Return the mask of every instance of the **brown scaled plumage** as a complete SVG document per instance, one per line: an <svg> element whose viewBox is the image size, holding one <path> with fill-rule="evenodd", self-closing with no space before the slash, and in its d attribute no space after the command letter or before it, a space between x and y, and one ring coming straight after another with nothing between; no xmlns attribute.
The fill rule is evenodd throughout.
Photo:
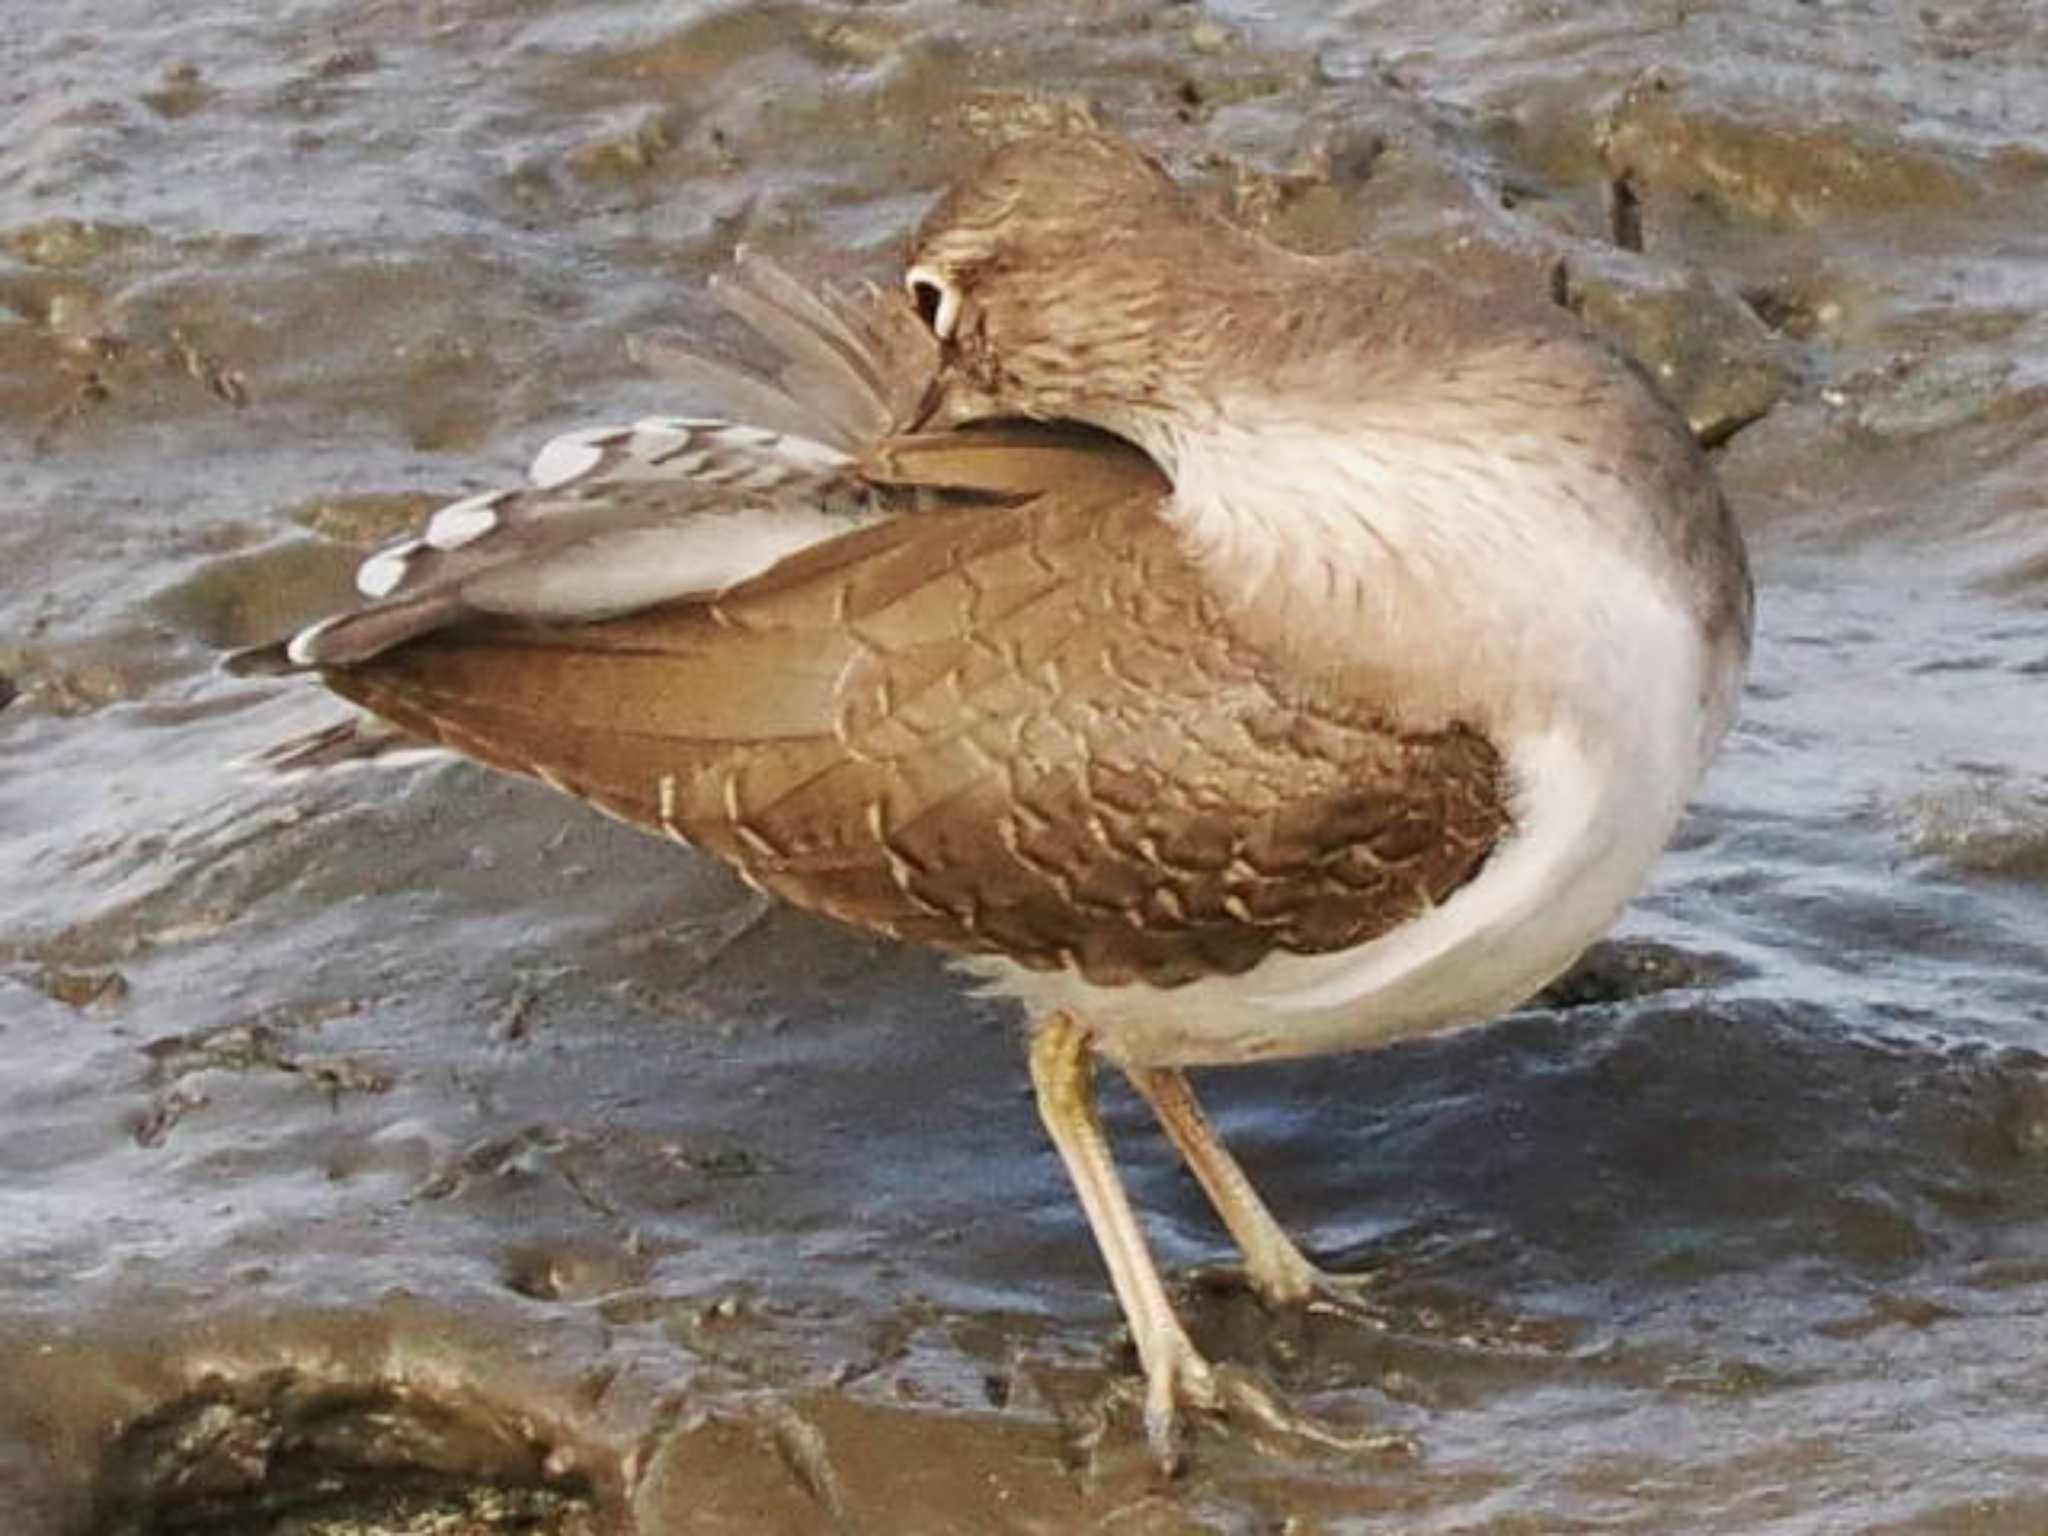
<svg viewBox="0 0 2048 1536"><path fill-rule="evenodd" d="M1305 689L1229 625L1157 511L1165 487L1147 459L1107 439L1077 436L1059 455L1039 448L1046 491L1017 505L934 511L894 520L805 552L730 595L584 627L460 629L330 676L331 686L367 708L496 766L540 778L625 820L716 853L772 894L849 923L957 951L1001 955L1036 970L1071 966L1092 982L1167 985L1246 969L1274 949L1310 954L1360 944L1450 895L1478 866L1504 824L1498 757L1466 727L1397 731L1367 708Z"/></svg>

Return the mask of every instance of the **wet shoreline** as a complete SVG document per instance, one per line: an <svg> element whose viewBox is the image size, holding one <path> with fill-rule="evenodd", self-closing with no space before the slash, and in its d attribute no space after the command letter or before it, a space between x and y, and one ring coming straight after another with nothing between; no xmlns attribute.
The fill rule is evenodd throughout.
<svg viewBox="0 0 2048 1536"><path fill-rule="evenodd" d="M1904 17L1859 3L1566 12L1466 0L1418 13L1358 2L1305 19L1259 4L873 5L297 7L170 20L130 0L89 0L52 27L0 24L16 87L0 137L0 427L13 473L0 540L0 1325L0 1502L25 1536L436 1531L1237 1531L2033 1532L2048 1526L2044 1334L2048 867L2048 559L2048 25L1990 0ZM741 240L817 276L887 272L930 193L1003 135L1092 118L1145 139L1222 204L1301 249L1375 248L1567 302L1643 360L1711 444L1756 555L1762 634L1741 725L1650 893L1568 983L1497 1026L1337 1062L1213 1074L1203 1092L1276 1207L1322 1259L1375 1270L1385 1330L1271 1315L1197 1273L1229 1248L1136 1105L1108 1099L1120 1156L1204 1342L1336 1423L1407 1431L1417 1454L1356 1462L1205 1430L1186 1480L1162 1488L1142 1458L1109 1292L1028 1101L1016 1020L935 962L762 907L719 870L527 788L444 762L280 776L253 758L342 714L316 691L222 678L213 657L331 606L360 547L510 475L555 430L685 406L630 360L632 337L674 331L741 347L702 287Z"/></svg>

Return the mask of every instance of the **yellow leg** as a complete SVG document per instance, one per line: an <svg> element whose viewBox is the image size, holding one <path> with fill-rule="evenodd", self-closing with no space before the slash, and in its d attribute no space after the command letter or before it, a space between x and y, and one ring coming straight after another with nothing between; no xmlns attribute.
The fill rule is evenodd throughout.
<svg viewBox="0 0 2048 1536"><path fill-rule="evenodd" d="M1178 1070L1128 1068L1127 1074L1196 1178L1243 1255L1247 1281L1264 1300L1281 1306L1314 1303L1352 1315L1370 1316L1353 1291L1368 1277L1330 1276L1308 1260L1280 1226L1203 1111L1184 1075Z"/></svg>
<svg viewBox="0 0 2048 1536"><path fill-rule="evenodd" d="M1145 1420L1150 1450L1168 1472L1178 1461L1179 1414L1183 1408L1229 1414L1289 1437L1346 1453L1408 1448L1400 1435L1347 1436L1297 1416L1242 1373L1215 1368L1196 1350L1172 1307L1113 1162L1093 1098L1094 1048L1086 1026L1062 1011L1040 1020L1031 1039L1030 1068L1041 1118L1067 1170L1103 1256L1137 1348L1146 1383ZM1269 1250L1290 1254L1303 1272L1319 1281L1321 1277L1289 1244L1204 1121L1177 1073L1142 1080L1140 1087L1158 1108L1155 1087L1174 1105L1175 1120L1161 1113L1181 1150L1200 1145L1203 1161L1189 1156L1207 1187L1212 1176L1231 1188L1225 1218ZM1269 1261L1274 1273L1289 1273L1285 1258ZM1196 1127L1184 1142L1175 1125Z"/></svg>
<svg viewBox="0 0 2048 1536"><path fill-rule="evenodd" d="M1193 1346L1174 1311L1116 1171L1093 1099L1094 1050L1086 1029L1070 1014L1056 1013L1039 1022L1031 1043L1030 1068L1041 1119L1067 1170L1104 1259L1136 1345L1147 1386L1145 1416L1148 1439L1155 1457L1169 1469L1177 1460L1178 1408L1183 1401L1202 1409L1214 1409L1219 1398L1212 1368Z"/></svg>
<svg viewBox="0 0 2048 1536"><path fill-rule="evenodd" d="M1163 1069L1131 1069L1126 1073L1136 1090L1152 1108L1161 1125L1204 1191L1244 1257L1247 1279L1264 1299L1282 1304L1306 1301L1321 1277L1280 1226L1210 1123L1181 1071Z"/></svg>

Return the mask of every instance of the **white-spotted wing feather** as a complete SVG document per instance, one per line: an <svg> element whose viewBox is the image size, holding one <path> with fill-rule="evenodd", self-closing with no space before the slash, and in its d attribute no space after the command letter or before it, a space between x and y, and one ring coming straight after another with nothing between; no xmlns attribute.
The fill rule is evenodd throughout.
<svg viewBox="0 0 2048 1536"><path fill-rule="evenodd" d="M527 487L468 496L434 512L420 536L400 540L372 554L358 570L357 586L370 605L303 629L286 643L229 658L236 671L272 671L355 663L476 611L561 620L600 619L658 603L716 594L807 546L890 514L901 500L863 479L859 461L887 437L917 426L938 362L937 347L900 294L873 288L811 292L767 259L744 251L713 292L785 359L772 379L656 342L664 367L703 388L695 401L727 407L737 419L706 415L657 416L623 426L586 428L554 438L534 457Z"/></svg>
<svg viewBox="0 0 2048 1536"><path fill-rule="evenodd" d="M464 498L432 514L423 537L403 539L371 555L357 572L357 587L375 605L310 627L287 643L288 660L303 667L361 660L470 611L559 620L593 620L687 597L715 594L813 543L851 530L885 514L880 498L859 480L847 455L824 445L748 426L665 416L622 427L583 430L552 441L536 456L532 487Z"/></svg>

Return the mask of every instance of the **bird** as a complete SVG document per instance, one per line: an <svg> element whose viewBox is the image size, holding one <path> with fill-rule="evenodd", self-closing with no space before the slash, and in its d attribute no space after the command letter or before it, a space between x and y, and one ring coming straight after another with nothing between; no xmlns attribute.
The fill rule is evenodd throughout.
<svg viewBox="0 0 2048 1536"><path fill-rule="evenodd" d="M1119 1176L1093 1094L1099 1068L1118 1069L1150 1108L1241 1251L1247 1284L1276 1306L1356 1296L1287 1236L1194 1097L1188 1069L1360 1050L1483 1022L1523 1002L1568 967L1643 886L1733 718L1752 643L1754 596L1742 535L1699 443L1647 373L1545 295L1471 288L1440 269L1372 251L1300 255L1229 219L1124 137L1094 129L1012 141L940 196L910 237L900 287L813 288L747 251L713 291L782 356L779 373L753 373L676 348L654 359L732 406L727 416L660 417L568 434L542 448L527 486L463 498L360 567L361 605L233 659L238 672L315 671L330 689L407 731L725 861L761 891L857 928L949 952L984 991L1022 1004L1036 1105L1099 1246L1142 1370L1145 1437L1162 1467L1177 1464L1191 1414L1288 1420L1274 1396L1198 1351L1177 1311Z"/></svg>

